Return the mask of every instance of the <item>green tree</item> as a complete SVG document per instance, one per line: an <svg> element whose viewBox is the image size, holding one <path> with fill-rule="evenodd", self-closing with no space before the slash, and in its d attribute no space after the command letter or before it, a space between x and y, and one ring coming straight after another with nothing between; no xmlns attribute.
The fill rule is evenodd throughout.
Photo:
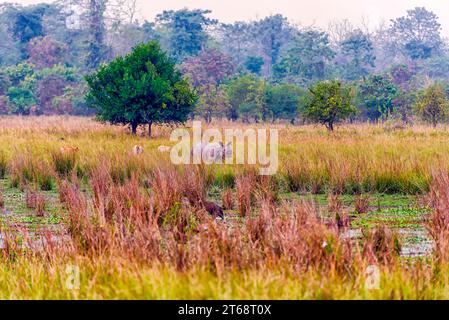
<svg viewBox="0 0 449 320"><path fill-rule="evenodd" d="M207 26L217 24L216 20L205 17L212 11L206 10L193 10L183 9L176 11L165 11L157 16L157 21L167 28L169 32L170 53L178 62L183 61L186 57L198 54L205 46L208 36L205 29Z"/></svg>
<svg viewBox="0 0 449 320"><path fill-rule="evenodd" d="M12 22L11 29L14 38L24 44L28 43L28 41L35 37L42 36L44 35L43 23L42 20L46 10L50 6L45 4L39 4L39 5L22 8L20 7L13 8L10 13Z"/></svg>
<svg viewBox="0 0 449 320"><path fill-rule="evenodd" d="M419 59L426 59L438 53L443 48L443 43L440 32L441 30L441 26L436 15L432 12L427 10L423 7L417 7L412 10L407 11L407 15L396 19L392 20L391 33L398 50L408 57L414 60Z"/></svg>
<svg viewBox="0 0 449 320"><path fill-rule="evenodd" d="M329 131L334 131L334 123L345 119L356 113L357 109L352 103L354 97L353 90L350 86L344 85L341 81L335 80L330 81L322 81L309 88L309 94L306 99L303 112L305 117L314 122L320 123L326 126Z"/></svg>
<svg viewBox="0 0 449 320"><path fill-rule="evenodd" d="M27 59L27 52L26 47L29 41L35 37L44 36L46 31L44 25L44 21L51 12L52 5L46 4L42 4L32 5L24 7L19 5L6 3L0 9L0 13L6 20L7 31L10 35L10 39L4 35L0 37L7 41L9 50L19 50L18 54L20 55L16 61ZM10 59L7 53L6 55L7 59ZM8 40L13 40L13 42Z"/></svg>
<svg viewBox="0 0 449 320"><path fill-rule="evenodd" d="M227 115L229 119L236 120L239 116L243 116L247 121L250 114L253 116L254 120L258 121L259 117L265 120L267 113L264 96L264 92L265 82L252 75L245 75L233 79L227 84L226 88L229 104Z"/></svg>
<svg viewBox="0 0 449 320"><path fill-rule="evenodd" d="M276 14L267 17L255 23L253 29L254 37L261 46L261 50L265 58L266 64L268 68L267 72L270 76L272 67L277 63L282 47L293 38L295 31L289 24L286 17L285 17L280 14Z"/></svg>
<svg viewBox="0 0 449 320"><path fill-rule="evenodd" d="M245 63L245 67L248 71L257 75L260 75L262 68L263 64L264 66L264 61L263 57L257 56L248 56L246 59Z"/></svg>
<svg viewBox="0 0 449 320"><path fill-rule="evenodd" d="M405 91L399 87L396 97L393 101L393 107L394 113L397 113L401 118L404 123L409 123L413 114L413 106L416 100L417 93L414 90L410 91Z"/></svg>
<svg viewBox="0 0 449 320"><path fill-rule="evenodd" d="M300 99L304 94L304 91L299 87L294 85L288 84L279 84L281 85L267 86L265 94L266 98L267 109L273 123L277 119L288 119L293 123L297 116L298 106Z"/></svg>
<svg viewBox="0 0 449 320"><path fill-rule="evenodd" d="M414 106L416 113L425 121L431 123L435 127L437 123L447 119L449 112L449 103L447 95L445 89L443 85L439 83L432 85L420 92Z"/></svg>
<svg viewBox="0 0 449 320"><path fill-rule="evenodd" d="M374 67L375 58L373 45L369 37L360 31L356 31L348 36L341 44L341 50L346 62L343 64L345 77L348 80L355 80L365 76L369 73L370 69Z"/></svg>
<svg viewBox="0 0 449 320"><path fill-rule="evenodd" d="M34 69L34 65L33 65L29 63L20 63L20 64L6 68L6 72L12 85L14 86L18 86L24 79L33 75L35 71Z"/></svg>
<svg viewBox="0 0 449 320"><path fill-rule="evenodd" d="M397 89L396 87L389 77L382 75L372 75L360 84L358 92L358 97L360 102L365 109L367 117L372 120L377 120L383 116L389 115L393 110L393 102L397 95Z"/></svg>
<svg viewBox="0 0 449 320"><path fill-rule="evenodd" d="M249 54L251 41L253 39L252 24L245 22L236 22L232 24L220 24L218 30L218 36L222 47L225 52L232 57L238 66L244 63L244 57Z"/></svg>
<svg viewBox="0 0 449 320"><path fill-rule="evenodd" d="M274 68L274 76L275 80L279 81L298 82L304 84L312 83L312 82L325 79L327 72L327 64L334 58L335 53L330 46L329 38L326 33L313 30L307 30L300 33L296 38L292 46L278 64Z"/></svg>
<svg viewBox="0 0 449 320"><path fill-rule="evenodd" d="M9 14L14 6L9 3L0 4L0 66L4 66L11 65L18 63L22 58L21 46L20 44L13 35L11 31L11 15Z"/></svg>
<svg viewBox="0 0 449 320"><path fill-rule="evenodd" d="M105 44L106 26L105 27L104 15L106 8L107 0L89 0L88 7L88 28L89 32L88 51L86 62L87 67L92 69L96 69L105 59L107 52L107 48Z"/></svg>
<svg viewBox="0 0 449 320"><path fill-rule="evenodd" d="M98 119L115 124L129 124L135 135L138 125L148 124L148 132L151 137L151 128L153 123L183 123L192 111L196 101L196 96L191 90L187 80L183 79L180 72L176 69L174 61L162 50L156 41L152 41L146 44L139 45L129 54L124 57L118 57L107 65L102 65L97 72L86 77L89 88L87 99L88 104L98 110Z"/></svg>
<svg viewBox="0 0 449 320"><path fill-rule="evenodd" d="M16 114L25 115L29 114L31 106L36 105L36 100L32 91L27 88L19 87L10 87L7 94L10 104L10 109L12 113Z"/></svg>

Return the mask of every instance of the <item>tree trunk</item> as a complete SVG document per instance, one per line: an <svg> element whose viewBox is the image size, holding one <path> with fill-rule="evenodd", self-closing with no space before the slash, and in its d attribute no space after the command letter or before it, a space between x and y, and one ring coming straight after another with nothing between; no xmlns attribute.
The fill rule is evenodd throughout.
<svg viewBox="0 0 449 320"><path fill-rule="evenodd" d="M137 132L137 128L138 124L136 123L131 123L131 128L133 136L134 134L135 136Z"/></svg>
<svg viewBox="0 0 449 320"><path fill-rule="evenodd" d="M148 123L148 135L150 139L152 135L152 121L151 121L149 122Z"/></svg>

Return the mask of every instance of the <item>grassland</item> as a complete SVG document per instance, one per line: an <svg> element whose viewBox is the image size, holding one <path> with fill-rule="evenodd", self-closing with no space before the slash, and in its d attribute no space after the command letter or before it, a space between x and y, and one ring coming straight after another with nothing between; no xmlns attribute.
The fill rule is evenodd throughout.
<svg viewBox="0 0 449 320"><path fill-rule="evenodd" d="M174 144L169 141L170 128L158 127L152 140L143 135L133 136L124 128L100 124L90 119L70 117L5 117L0 120L1 231L0 298L68 298L89 299L137 298L160 299L196 298L253 299L439 299L449 297L447 273L449 252L449 189L449 131L445 128L412 127L396 131L387 130L380 125L346 125L331 134L319 127L276 125L280 134L280 168L277 174L268 178L257 176L253 167L232 165L197 167L177 167L170 165L168 154L157 152L157 146ZM365 289L366 268L373 264L382 271L379 290ZM224 221L217 221L209 216L202 205L204 199L226 206ZM79 267L79 288L67 288L67 266ZM131 153L134 144L143 145L145 152L138 157ZM76 146L79 150L72 154L60 153L63 146ZM243 126L220 121L211 125L221 128Z"/></svg>

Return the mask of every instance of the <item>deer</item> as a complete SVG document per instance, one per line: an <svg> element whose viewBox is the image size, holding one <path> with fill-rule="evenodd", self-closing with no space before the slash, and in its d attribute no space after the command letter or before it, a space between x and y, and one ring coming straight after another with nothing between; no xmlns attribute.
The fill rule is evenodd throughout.
<svg viewBox="0 0 449 320"><path fill-rule="evenodd" d="M71 154L75 153L79 151L79 148L78 147L70 146L63 146L60 148L60 152L64 154Z"/></svg>

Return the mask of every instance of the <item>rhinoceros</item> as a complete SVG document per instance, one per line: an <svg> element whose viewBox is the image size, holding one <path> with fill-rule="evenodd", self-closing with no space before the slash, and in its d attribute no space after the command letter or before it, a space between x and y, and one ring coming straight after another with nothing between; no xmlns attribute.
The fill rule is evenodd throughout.
<svg viewBox="0 0 449 320"><path fill-rule="evenodd" d="M222 163L227 158L232 158L232 143L230 142L225 145L221 142L209 143L199 142L194 145L192 149L191 154L194 158L194 159L200 155L201 161L206 164L217 163Z"/></svg>

